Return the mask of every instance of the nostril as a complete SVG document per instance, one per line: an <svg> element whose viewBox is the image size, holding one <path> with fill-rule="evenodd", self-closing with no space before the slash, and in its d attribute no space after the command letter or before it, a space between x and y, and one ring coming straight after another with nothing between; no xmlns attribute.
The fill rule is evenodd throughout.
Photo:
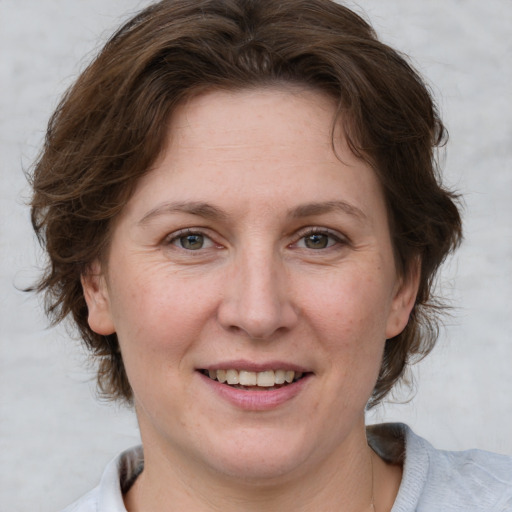
<svg viewBox="0 0 512 512"><path fill-rule="evenodd" d="M234 276L232 280L228 280L224 294L217 311L217 319L220 325L228 332L255 340L265 340L274 338L276 333L282 333L291 329L296 325L298 317L297 313L285 291L286 287L279 282L283 279L268 270L273 265L269 261L266 267L260 264L250 265L250 271L239 270L243 275Z"/></svg>

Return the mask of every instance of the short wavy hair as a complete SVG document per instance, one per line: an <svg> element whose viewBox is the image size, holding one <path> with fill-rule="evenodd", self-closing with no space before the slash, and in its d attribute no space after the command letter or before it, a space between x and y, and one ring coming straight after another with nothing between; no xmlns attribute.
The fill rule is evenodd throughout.
<svg viewBox="0 0 512 512"><path fill-rule="evenodd" d="M127 378L116 335L100 336L91 330L80 278L95 259L101 258L109 244L112 223L126 204L140 179L163 150L170 118L177 105L199 92L215 89L233 90L293 83L310 87L336 99L339 119L352 152L372 166L380 182L386 199L397 268L404 278L421 262L419 292L408 324L402 333L386 342L380 373L368 406L376 405L403 375L407 365L430 352L437 338L437 301L432 292L436 273L447 254L457 246L461 238L461 224L456 195L442 186L436 161L436 149L446 141L446 132L428 88L403 55L379 41L371 26L351 9L327 0L165 0L148 6L115 33L67 92L49 122L44 146L30 176L33 187L31 218L36 233L48 256L48 264L35 289L45 294L46 311L55 324L71 314L84 342L98 361L98 389L107 397L132 402L132 391Z"/></svg>

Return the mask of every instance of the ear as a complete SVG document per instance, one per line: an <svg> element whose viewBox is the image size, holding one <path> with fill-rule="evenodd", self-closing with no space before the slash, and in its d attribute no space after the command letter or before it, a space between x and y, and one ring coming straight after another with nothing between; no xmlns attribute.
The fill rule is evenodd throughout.
<svg viewBox="0 0 512 512"><path fill-rule="evenodd" d="M411 267L405 276L399 279L394 295L390 312L388 318L386 330L386 339L393 338L402 332L405 328L409 320L410 314L415 304L419 286L421 271L421 262L419 258L416 258Z"/></svg>
<svg viewBox="0 0 512 512"><path fill-rule="evenodd" d="M85 299L88 309L88 322L91 329L98 334L106 336L114 333L115 329L112 317L111 307L107 284L100 262L95 260L81 276L81 282Z"/></svg>

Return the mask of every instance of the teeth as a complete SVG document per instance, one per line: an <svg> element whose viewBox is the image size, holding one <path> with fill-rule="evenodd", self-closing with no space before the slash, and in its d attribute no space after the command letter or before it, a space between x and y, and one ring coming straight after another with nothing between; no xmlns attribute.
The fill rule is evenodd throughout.
<svg viewBox="0 0 512 512"><path fill-rule="evenodd" d="M227 370L226 373L226 379L227 383L231 385L235 385L239 384L239 372L236 370Z"/></svg>
<svg viewBox="0 0 512 512"><path fill-rule="evenodd" d="M206 372L211 379L231 385L254 386L270 388L276 385L281 385L298 380L303 376L303 372L296 372L292 370L268 370L260 372L255 372L251 371L230 369L226 370L209 370Z"/></svg>
<svg viewBox="0 0 512 512"><path fill-rule="evenodd" d="M284 384L285 382L285 378L286 372L283 370L278 370L274 372L275 377L275 383L278 384Z"/></svg>
<svg viewBox="0 0 512 512"><path fill-rule="evenodd" d="M239 384L245 386L255 386L257 383L257 377L256 372L244 371L240 371L239 374Z"/></svg>
<svg viewBox="0 0 512 512"><path fill-rule="evenodd" d="M259 372L257 375L257 385L261 387L271 387L275 385L275 375L274 371L270 370L269 371Z"/></svg>

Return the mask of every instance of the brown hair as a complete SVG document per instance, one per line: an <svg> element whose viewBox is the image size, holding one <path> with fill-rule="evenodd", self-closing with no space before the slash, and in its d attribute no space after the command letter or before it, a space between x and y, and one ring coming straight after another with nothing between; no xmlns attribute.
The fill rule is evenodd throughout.
<svg viewBox="0 0 512 512"><path fill-rule="evenodd" d="M454 195L441 186L435 161L435 148L445 141L445 131L427 88L402 55L379 41L371 27L350 9L328 0L165 0L148 7L119 29L64 97L49 123L45 144L33 172L32 224L50 259L37 289L45 292L47 312L56 323L71 313L82 338L99 361L98 382L103 395L131 401L132 395L115 334L104 337L91 331L80 279L92 261L101 257L109 242L109 227L127 202L141 176L148 170L163 148L169 118L176 106L195 93L212 88L236 89L296 82L326 93L336 99L345 135L352 150L374 167L385 193L398 269L406 277L419 257L422 266L418 297L408 324L402 333L386 342L381 371L369 405L374 405L386 395L403 374L409 362L431 351L437 336L434 302L431 292L436 272L443 259L461 240L461 223Z"/></svg>

